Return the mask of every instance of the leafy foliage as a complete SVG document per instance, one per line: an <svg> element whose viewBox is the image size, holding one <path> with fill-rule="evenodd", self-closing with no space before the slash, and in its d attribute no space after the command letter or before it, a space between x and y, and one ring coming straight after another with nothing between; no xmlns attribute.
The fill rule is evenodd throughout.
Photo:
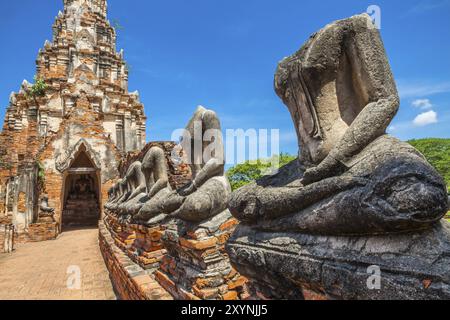
<svg viewBox="0 0 450 320"><path fill-rule="evenodd" d="M275 156L270 159L260 159L256 161L248 161L244 163L235 166L231 168L227 171L227 176L230 182L233 191L238 189L260 178L265 175L269 174L273 169L277 169L291 162L297 158L294 156L282 153L279 156ZM273 168L272 163L277 163L275 162L279 161L279 165L277 168Z"/></svg>
<svg viewBox="0 0 450 320"><path fill-rule="evenodd" d="M422 153L427 159L436 169L444 178L447 183L447 186L450 190L450 139L440 139L431 138L427 139L413 140L409 141L409 143Z"/></svg>
<svg viewBox="0 0 450 320"><path fill-rule="evenodd" d="M30 90L29 95L33 97L41 97L45 95L45 91L47 90L47 85L44 80L39 78L36 75L34 78L35 82L32 86Z"/></svg>
<svg viewBox="0 0 450 320"><path fill-rule="evenodd" d="M38 178L38 186L39 190L43 191L45 184L45 169L43 164L39 161L36 162L36 163L38 171L37 180Z"/></svg>

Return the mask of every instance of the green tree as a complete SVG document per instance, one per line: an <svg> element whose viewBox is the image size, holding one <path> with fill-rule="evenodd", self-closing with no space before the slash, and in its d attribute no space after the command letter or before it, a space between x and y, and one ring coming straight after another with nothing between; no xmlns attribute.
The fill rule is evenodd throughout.
<svg viewBox="0 0 450 320"><path fill-rule="evenodd" d="M296 157L288 154L283 153L278 156L275 156L270 159L260 159L256 161L246 161L245 163L239 164L231 168L227 172L227 176L230 182L233 191L238 189L260 178L265 175L269 174L273 169L277 169L291 162L296 159ZM279 164L278 168L273 168L272 164L278 162Z"/></svg>
<svg viewBox="0 0 450 320"><path fill-rule="evenodd" d="M447 184L447 186L450 190L450 139L442 139L431 138L427 139L413 140L409 141L409 143L422 153L426 158L436 169L444 178Z"/></svg>

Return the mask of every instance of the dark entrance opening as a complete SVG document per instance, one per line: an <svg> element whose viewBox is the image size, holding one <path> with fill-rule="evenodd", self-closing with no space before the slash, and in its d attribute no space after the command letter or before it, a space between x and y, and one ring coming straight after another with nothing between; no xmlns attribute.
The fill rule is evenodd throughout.
<svg viewBox="0 0 450 320"><path fill-rule="evenodd" d="M86 148L83 144L79 149L71 166L65 174L63 193L63 206L62 223L63 231L69 229L89 227L96 227L100 218L100 190L99 177L100 171L95 166L86 151Z"/></svg>

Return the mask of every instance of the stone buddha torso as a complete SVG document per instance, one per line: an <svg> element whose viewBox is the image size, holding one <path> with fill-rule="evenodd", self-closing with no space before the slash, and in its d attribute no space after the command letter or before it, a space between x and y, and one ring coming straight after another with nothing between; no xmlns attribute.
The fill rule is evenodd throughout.
<svg viewBox="0 0 450 320"><path fill-rule="evenodd" d="M277 175L265 177L256 182L235 192L229 204L231 212L244 223L261 230L277 232L287 231L326 235L361 235L408 231L428 227L440 220L447 210L446 188L442 178L427 162L422 155L409 145L386 135L386 129L398 110L399 100L396 87L379 33L367 15L360 15L329 25L314 35L309 40L297 53L281 62L275 76L275 90L290 111L298 137L300 153L299 159L281 169Z"/></svg>

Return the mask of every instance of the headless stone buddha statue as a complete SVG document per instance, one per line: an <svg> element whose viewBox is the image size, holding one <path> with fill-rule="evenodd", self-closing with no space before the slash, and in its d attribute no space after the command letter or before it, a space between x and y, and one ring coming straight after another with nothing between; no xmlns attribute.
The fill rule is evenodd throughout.
<svg viewBox="0 0 450 320"><path fill-rule="evenodd" d="M124 178L119 180L117 184L117 188L118 192L117 199L112 202L110 206L111 213L118 214L118 207L128 198L131 193L128 187L128 183L125 177Z"/></svg>
<svg viewBox="0 0 450 320"><path fill-rule="evenodd" d="M43 195L41 198L39 209L40 209L40 215L53 215L55 211L55 209L50 207L48 203L49 199L47 195Z"/></svg>
<svg viewBox="0 0 450 320"><path fill-rule="evenodd" d="M441 220L448 208L445 182L419 152L409 145L387 135L386 129L398 110L399 100L396 87L379 33L368 15L363 14L329 24L311 37L299 51L279 64L275 77L275 90L290 111L298 137L300 152L299 159L280 169L277 174L263 178L234 192L229 203L229 209L241 222L227 244L227 250L234 265L241 274L248 277L259 295L269 298L305 298L307 292L333 299L431 299L450 298L450 269L444 266L449 265L450 239L450 226ZM381 290L369 290L366 284L368 276L367 266L379 266L382 271ZM423 279L433 279L433 288L422 285Z"/></svg>
<svg viewBox="0 0 450 320"><path fill-rule="evenodd" d="M440 220L446 212L447 206L445 185L443 180L418 151L407 144L385 134L386 129L398 110L399 100L396 87L379 33L367 15L361 15L329 25L314 35L297 53L281 62L275 76L275 90L289 109L296 129L301 153L299 159L281 169L277 175L264 178L237 191L230 202L230 210L239 219L262 230L279 231L292 231L326 235L361 235L408 231L429 227Z"/></svg>
<svg viewBox="0 0 450 320"><path fill-rule="evenodd" d="M172 217L191 222L200 222L217 215L227 209L227 205L231 192L231 188L227 179L224 175L224 149L221 131L221 127L219 119L214 111L199 107L196 111L186 127L185 134L182 139L181 144L184 150L189 150L188 155L193 177L193 179L191 183L169 194L162 206L163 213L168 214Z"/></svg>
<svg viewBox="0 0 450 320"><path fill-rule="evenodd" d="M133 216L132 221L135 223L143 224L151 226L156 224L166 217L166 215L162 213L162 206L166 197L171 193L172 189L169 183L168 171L165 154L163 149L157 146L155 146L150 148L143 159L142 170L145 177L147 194L144 201L134 207L133 210L137 214Z"/></svg>
<svg viewBox="0 0 450 320"><path fill-rule="evenodd" d="M113 203L118 199L119 195L119 187L118 183L115 183L110 189L108 193L108 200L104 207L108 210L110 210Z"/></svg>
<svg viewBox="0 0 450 320"><path fill-rule="evenodd" d="M76 180L74 182L69 194L69 200L94 200L96 197L95 192L93 192L93 181L90 177L83 175Z"/></svg>
<svg viewBox="0 0 450 320"><path fill-rule="evenodd" d="M127 189L129 194L117 208L118 213L121 215L130 215L133 213L133 209L135 205L140 203L142 199L146 197L146 182L145 177L142 171L142 164L139 160L131 164L128 169L125 178L127 182Z"/></svg>

